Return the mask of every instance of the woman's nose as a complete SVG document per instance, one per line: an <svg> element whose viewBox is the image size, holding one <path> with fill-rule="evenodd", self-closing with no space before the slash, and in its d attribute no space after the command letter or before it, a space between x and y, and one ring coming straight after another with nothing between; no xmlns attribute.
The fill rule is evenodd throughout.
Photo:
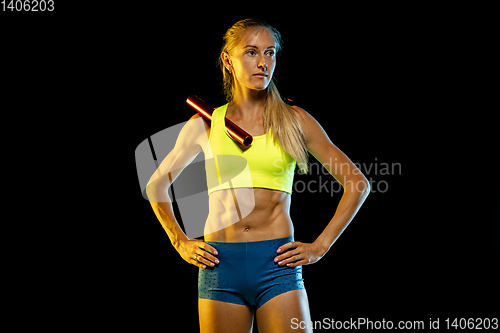
<svg viewBox="0 0 500 333"><path fill-rule="evenodd" d="M261 57L259 61L258 68L268 69L267 68L268 64L267 63L267 59L266 61L265 57Z"/></svg>

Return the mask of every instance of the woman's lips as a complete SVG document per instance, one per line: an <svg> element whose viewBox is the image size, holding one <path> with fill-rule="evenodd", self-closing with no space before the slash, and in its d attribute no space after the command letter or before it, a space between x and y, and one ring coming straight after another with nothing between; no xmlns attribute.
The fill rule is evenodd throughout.
<svg viewBox="0 0 500 333"><path fill-rule="evenodd" d="M268 75L264 73L257 73L253 75L254 77L263 78L267 77Z"/></svg>

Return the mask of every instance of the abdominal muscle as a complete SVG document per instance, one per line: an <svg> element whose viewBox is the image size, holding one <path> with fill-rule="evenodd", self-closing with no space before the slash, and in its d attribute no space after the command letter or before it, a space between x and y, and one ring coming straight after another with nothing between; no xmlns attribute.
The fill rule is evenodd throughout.
<svg viewBox="0 0 500 333"><path fill-rule="evenodd" d="M293 225L289 215L289 211L291 199L290 194L284 192L260 188L237 188L215 191L209 195L209 215L206 222L205 229L205 241L231 242L247 242L289 237L293 236Z"/></svg>

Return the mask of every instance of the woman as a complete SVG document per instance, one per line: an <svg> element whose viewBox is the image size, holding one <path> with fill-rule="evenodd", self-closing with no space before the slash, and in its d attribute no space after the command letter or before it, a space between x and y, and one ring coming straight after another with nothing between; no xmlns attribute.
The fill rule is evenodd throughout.
<svg viewBox="0 0 500 333"><path fill-rule="evenodd" d="M302 265L315 263L323 257L354 216L370 191L369 183L359 170L330 140L318 122L301 108L284 104L272 80L281 41L279 32L263 21L251 19L236 22L225 34L220 60L228 103L214 111L211 124L204 123L198 115L193 116L180 133L175 147L164 160L148 186L147 191L154 211L167 233L174 247L185 261L199 267L199 316L201 332L251 332L254 313L260 332L296 332L310 320L308 301L302 278ZM308 152L321 162L344 188L344 193L335 214L324 230L312 244L293 240L293 225L289 214L294 166L296 161L303 172L307 170L307 156ZM187 237L177 223L170 204L161 198L177 176L201 150L205 153L209 199L209 215L206 222L204 241ZM255 137L250 148L241 147L228 136L223 123L226 117ZM244 161L242 171L230 172L238 159ZM223 156L236 158L224 164Z"/></svg>

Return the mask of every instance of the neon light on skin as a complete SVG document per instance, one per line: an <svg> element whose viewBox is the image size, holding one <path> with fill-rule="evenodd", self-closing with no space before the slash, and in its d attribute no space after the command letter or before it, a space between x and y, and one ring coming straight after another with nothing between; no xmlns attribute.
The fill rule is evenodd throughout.
<svg viewBox="0 0 500 333"><path fill-rule="evenodd" d="M225 127L228 131L231 137L239 143L244 146L248 146L253 142L253 137L228 119L224 120L226 121ZM200 116L201 116L211 122L212 118L211 112L213 112L213 109L198 97L194 95L190 95L186 101L189 105L199 112Z"/></svg>
<svg viewBox="0 0 500 333"><path fill-rule="evenodd" d="M211 121L212 117L211 114L210 114L193 102L189 99L187 99L187 103L199 112L203 114L207 119Z"/></svg>

